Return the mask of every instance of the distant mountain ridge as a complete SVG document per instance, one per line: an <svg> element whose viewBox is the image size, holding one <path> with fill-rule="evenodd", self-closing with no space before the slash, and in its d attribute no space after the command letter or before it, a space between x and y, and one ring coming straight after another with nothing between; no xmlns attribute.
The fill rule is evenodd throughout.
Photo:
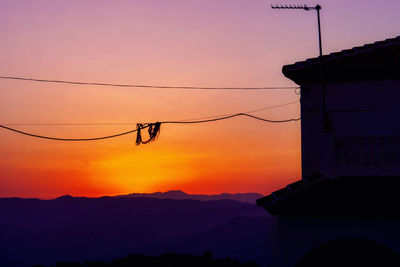
<svg viewBox="0 0 400 267"><path fill-rule="evenodd" d="M128 197L137 198L141 197L163 199L170 199L181 200L186 199L206 201L223 200L232 200L246 203L250 203L255 204L257 199L262 198L263 195L256 193L235 193L237 194L224 193L215 195L195 194L188 194L180 190L172 190L165 192L143 193L134 193L123 195L114 196L115 198Z"/></svg>
<svg viewBox="0 0 400 267"><path fill-rule="evenodd" d="M154 256L169 252L200 254L206 251L213 251L216 257L228 257L246 259L254 259L265 266L263 260L268 253L268 244L261 251L258 245L265 240L269 240L275 224L274 219L264 209L252 204L228 199L204 201L191 199L163 199L151 197L104 197L98 198L76 197L66 195L56 199L50 200L11 198L0 198L0 267L30 267L36 264L50 265L58 261L74 261L97 260L110 261L133 253ZM188 197L178 192L182 197Z"/></svg>

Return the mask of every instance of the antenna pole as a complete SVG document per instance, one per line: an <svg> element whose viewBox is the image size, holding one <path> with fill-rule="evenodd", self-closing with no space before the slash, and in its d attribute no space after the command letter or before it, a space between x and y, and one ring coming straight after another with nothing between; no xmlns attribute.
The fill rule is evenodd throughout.
<svg viewBox="0 0 400 267"><path fill-rule="evenodd" d="M326 132L332 132L333 130L333 126L332 121L329 117L329 115L326 109L326 87L324 73L322 65L321 64L320 69L321 88L322 100L322 106L323 120L322 122L323 126L323 130ZM321 6L319 5L313 6L315 7L310 7L306 5L271 5L272 10L273 9L302 9L308 11L312 10L316 10L317 12L318 31L319 45L319 57L322 57L323 53L322 52L322 44L321 31L320 14Z"/></svg>
<svg viewBox="0 0 400 267"><path fill-rule="evenodd" d="M321 56L323 55L322 50L322 42L321 31L320 14L321 6L319 5L313 6L315 7L310 7L306 5L271 5L271 8L274 9L302 9L308 11L312 10L316 10L317 12L318 31L319 43L319 56Z"/></svg>
<svg viewBox="0 0 400 267"><path fill-rule="evenodd" d="M315 8L317 12L318 25L319 41L319 48L320 56L322 56L322 46L321 29L320 18L320 14L321 6L319 5L318 4Z"/></svg>

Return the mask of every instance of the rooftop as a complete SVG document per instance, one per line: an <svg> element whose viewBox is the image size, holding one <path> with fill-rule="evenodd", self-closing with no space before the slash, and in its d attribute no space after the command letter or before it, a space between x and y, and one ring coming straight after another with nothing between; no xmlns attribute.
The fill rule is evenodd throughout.
<svg viewBox="0 0 400 267"><path fill-rule="evenodd" d="M291 184L262 198L257 200L257 205L263 207L273 215L295 216L306 217L320 216L369 217L400 217L400 213L398 210L398 203L400 203L400 177L396 176L346 176L333 179L329 179L317 174Z"/></svg>
<svg viewBox="0 0 400 267"><path fill-rule="evenodd" d="M292 80L299 85L303 85L319 83L323 80L328 83L360 81L381 80L395 80L400 79L400 35L398 37L372 43L350 49L344 50L320 57L308 59L304 61L297 62L293 64L283 66L282 72L288 78Z"/></svg>

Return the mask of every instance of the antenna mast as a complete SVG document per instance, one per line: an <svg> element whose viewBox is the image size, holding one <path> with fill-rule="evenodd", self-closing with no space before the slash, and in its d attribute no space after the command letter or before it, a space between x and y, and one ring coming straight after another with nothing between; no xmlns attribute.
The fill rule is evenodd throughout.
<svg viewBox="0 0 400 267"><path fill-rule="evenodd" d="M323 120L322 122L323 128L325 132L333 132L333 126L332 121L330 118L326 109L326 85L324 79L324 74L322 65L321 64L320 71L321 78L322 100L322 106ZM302 9L306 11L315 10L317 11L318 30L319 38L319 57L322 57L322 48L321 31L320 14L321 6L319 5L313 6L315 7L310 7L306 5L271 5L272 10L273 9Z"/></svg>
<svg viewBox="0 0 400 267"><path fill-rule="evenodd" d="M318 27L319 41L319 56L322 56L322 46L321 33L320 14L321 6L319 5L317 5L313 7L309 7L306 5L271 5L271 8L274 9L302 9L308 11L312 10L316 10L317 12Z"/></svg>

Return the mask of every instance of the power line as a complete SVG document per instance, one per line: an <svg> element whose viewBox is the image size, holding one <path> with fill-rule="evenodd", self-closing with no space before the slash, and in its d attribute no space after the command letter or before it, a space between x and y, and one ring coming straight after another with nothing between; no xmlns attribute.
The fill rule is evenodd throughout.
<svg viewBox="0 0 400 267"><path fill-rule="evenodd" d="M271 123L283 123L295 121L299 121L301 119L300 118L281 120L272 120L266 119L252 115L244 113L238 113L236 114L230 115L228 116L215 118L206 120L190 121L166 121L161 123L166 124L190 124L205 123L218 121L232 118L240 116L244 116L258 120Z"/></svg>
<svg viewBox="0 0 400 267"><path fill-rule="evenodd" d="M99 137L89 138L62 138L45 136L22 131L2 125L0 125L0 128L14 132L32 137L51 140L60 141L92 141L108 139L117 137L129 134L135 132L139 131L141 129L150 128L155 124L149 123L151 124L146 124L140 125L137 129L124 132L112 135ZM222 120L230 119L236 117L243 116L258 120L265 122L274 123L284 123L296 121L299 121L301 118L283 120L270 120L244 113L238 113L228 116L215 118L206 120L190 121L169 121L159 122L156 124L194 124L214 122Z"/></svg>
<svg viewBox="0 0 400 267"><path fill-rule="evenodd" d="M11 131L28 136L33 137L44 139L59 141L93 141L107 139L113 138L129 134L137 131L137 129L125 132L112 135L100 137L90 138L64 138L52 137L35 134L30 133L11 128L3 125L0 125L0 129L1 128Z"/></svg>
<svg viewBox="0 0 400 267"><path fill-rule="evenodd" d="M9 126L112 126L131 125L136 125L136 123L130 122L123 123L122 121L121 123L115 122L117 123L111 122L108 122L104 123L10 123L2 124L0 125Z"/></svg>
<svg viewBox="0 0 400 267"><path fill-rule="evenodd" d="M292 102L287 103L271 106L265 107L257 109L244 112L241 113L243 113L250 114L248 113L253 113L266 110L277 108L290 105L297 103L299 103L299 101L294 101ZM216 116L198 117L198 118L182 120L180 121L186 122L184 121L199 120L213 118L229 116L236 114L238 113L230 113L228 114L224 114Z"/></svg>
<svg viewBox="0 0 400 267"><path fill-rule="evenodd" d="M116 125L114 126L121 125L135 125L138 123L128 122L122 123L111 122L108 122L104 123L10 123L2 124L0 125L7 126L105 126ZM269 106L244 112L241 112L247 114L277 108L294 104L299 103L299 101L294 101L292 102L287 103L271 106ZM203 117L199 117L190 119L180 120L178 121L183 122L197 120L210 119L229 116L237 114L238 113L228 113L230 114L225 114Z"/></svg>
<svg viewBox="0 0 400 267"><path fill-rule="evenodd" d="M75 81L59 80L45 79L41 79L22 77L4 76L0 76L0 79L14 80L47 83L57 83L66 84L81 85L102 86L115 87L138 88L166 89L173 89L196 90L277 90L294 89L298 89L298 86L291 86L283 87L285 86L275 87L216 87L212 87L190 86L173 86L159 85L125 84L106 83L100 82L87 82Z"/></svg>

